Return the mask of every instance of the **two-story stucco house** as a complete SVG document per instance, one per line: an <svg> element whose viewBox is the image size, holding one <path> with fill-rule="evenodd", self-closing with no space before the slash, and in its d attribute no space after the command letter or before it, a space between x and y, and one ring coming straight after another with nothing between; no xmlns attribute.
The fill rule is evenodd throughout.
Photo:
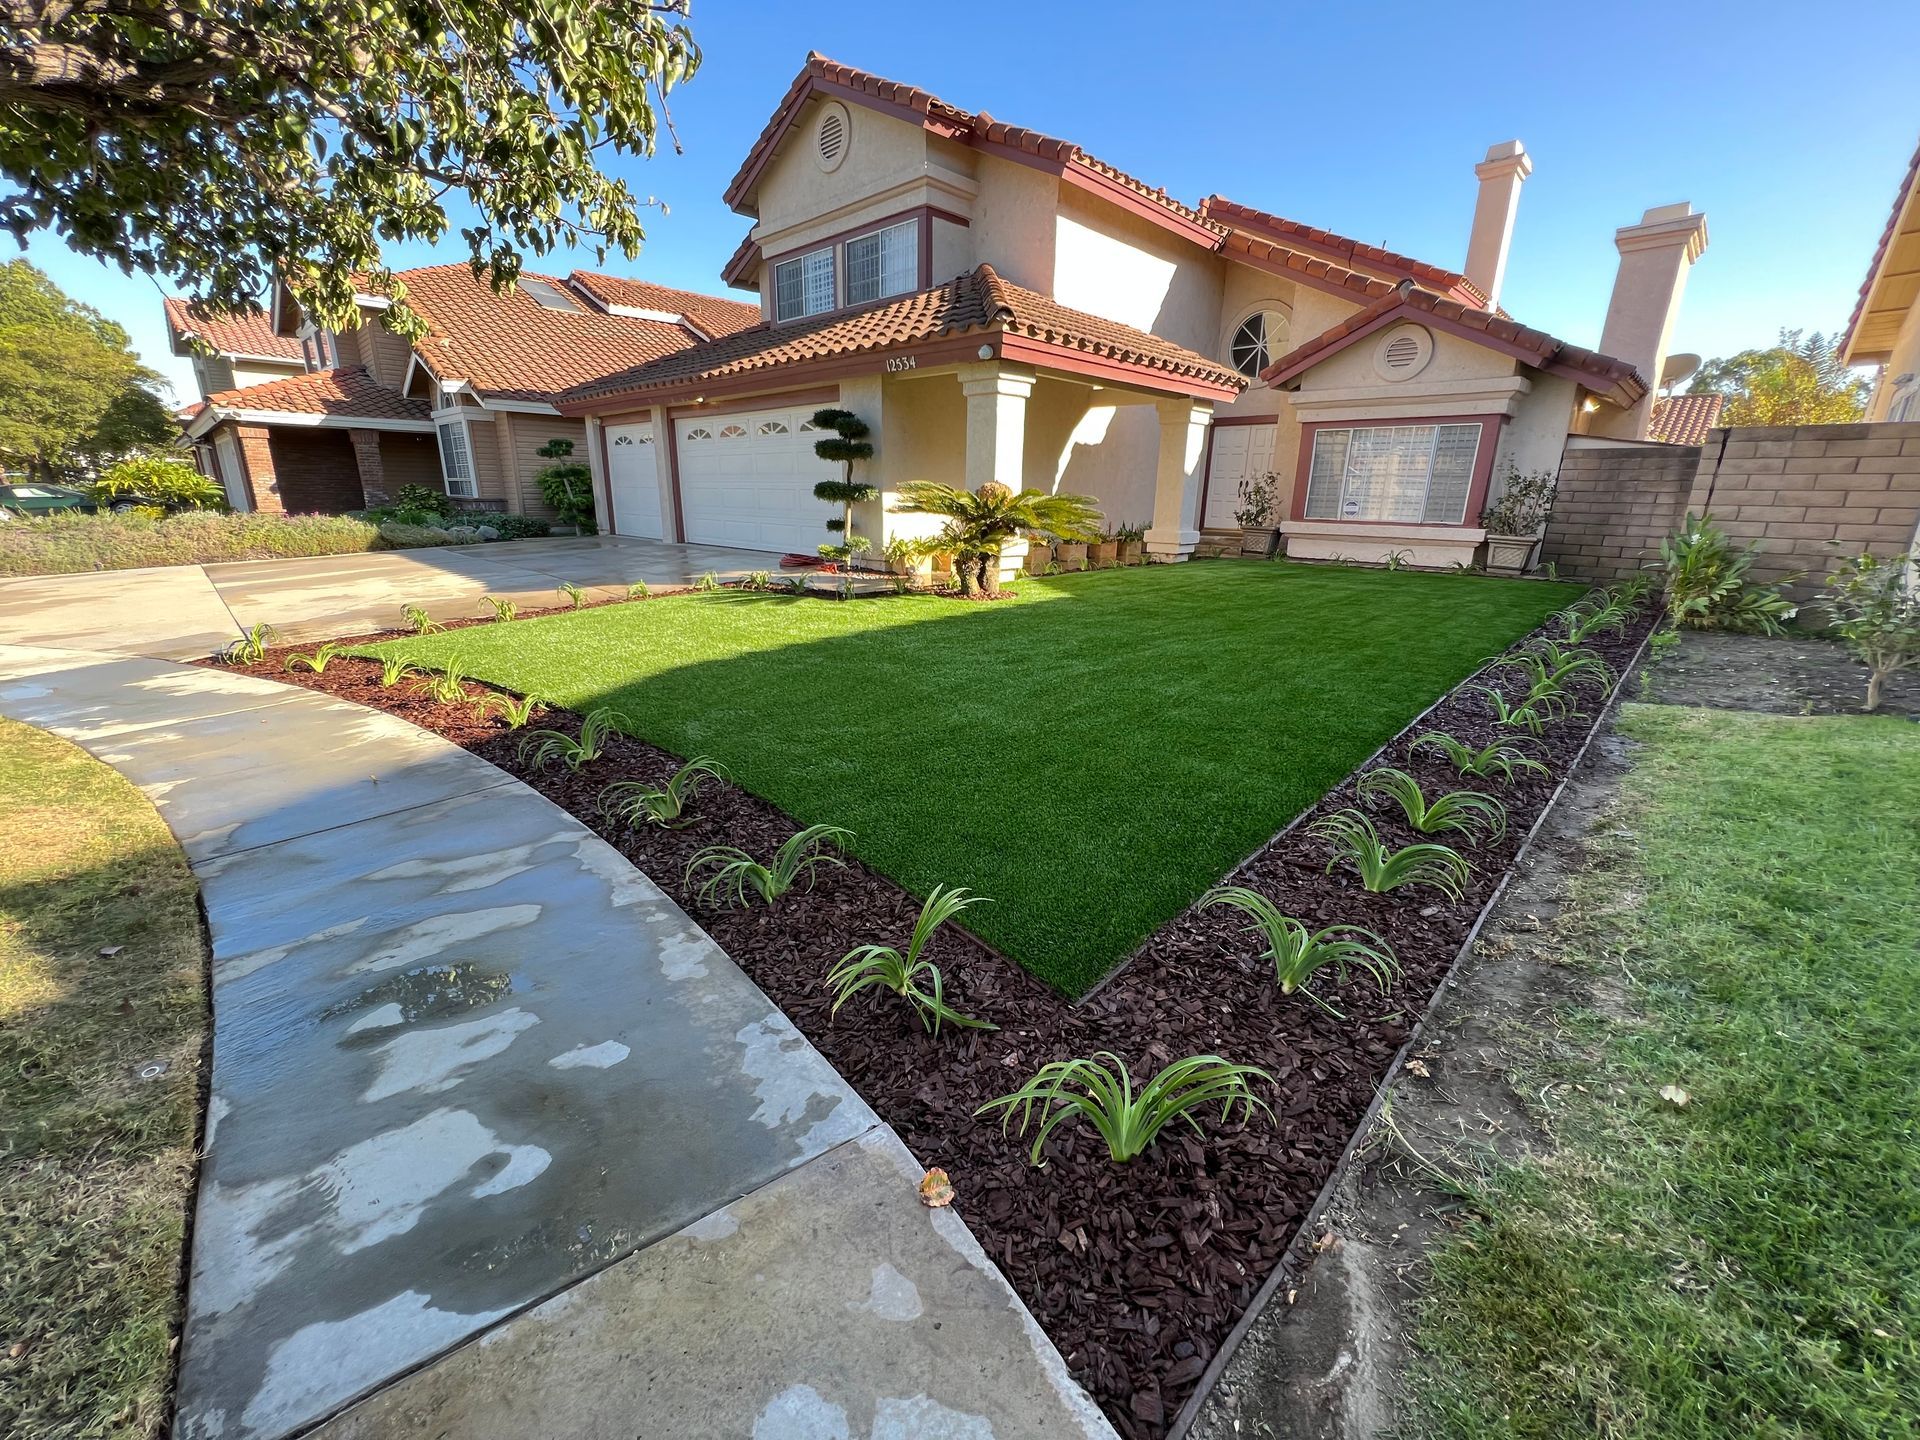
<svg viewBox="0 0 1920 1440"><path fill-rule="evenodd" d="M1232 533L1243 480L1273 473L1290 554L1371 558L1398 550L1425 564L1470 559L1483 538L1477 517L1507 471L1555 470L1570 432L1643 440L1685 273L1705 245L1705 219L1681 204L1619 232L1621 275L1598 354L1518 324L1497 308L1516 206L1531 160L1517 141L1492 148L1484 163L1465 271L1453 272L1211 195L1191 207L1064 142L814 55L809 57L726 191L727 204L755 222L722 275L760 298L757 325L585 383L558 400L561 413L585 417L604 510L619 533L808 553L825 538L808 415L829 403L861 415L877 448L866 475L884 494L856 523L875 540L926 531L926 518L891 514L886 495L908 479L1074 491L1097 497L1111 523L1146 523L1150 554L1165 561L1190 556L1208 532Z"/></svg>
<svg viewBox="0 0 1920 1440"><path fill-rule="evenodd" d="M1842 358L1850 365L1874 364L1880 367L1864 418L1868 421L1920 421L1920 150L1918 146L1901 181L1840 348Z"/></svg>
<svg viewBox="0 0 1920 1440"><path fill-rule="evenodd" d="M428 324L427 335L412 345L378 322L390 300L373 294L360 296L361 323L348 332L326 332L307 322L283 292L270 312L196 323L181 301L166 302L177 349L193 354L203 397L184 419L202 471L221 482L234 508L332 513L382 503L403 483L430 484L473 508L548 516L535 476L550 461L536 452L554 438L585 446L584 425L554 407L559 394L585 380L650 361L759 321L752 305L584 270L561 277L527 274L513 290L497 293L463 263L398 272L409 303ZM218 346L216 355L193 349L193 335Z"/></svg>

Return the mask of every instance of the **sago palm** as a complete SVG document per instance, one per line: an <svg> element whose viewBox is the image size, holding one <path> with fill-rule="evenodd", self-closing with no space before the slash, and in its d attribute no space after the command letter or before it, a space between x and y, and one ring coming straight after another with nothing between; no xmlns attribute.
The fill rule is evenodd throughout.
<svg viewBox="0 0 1920 1440"><path fill-rule="evenodd" d="M940 538L953 549L962 594L998 591L997 557L1004 543L1022 533L1044 532L1069 540L1093 539L1100 533L1103 518L1094 500L1083 495L1049 493L1030 489L1017 492L993 481L972 492L933 481L911 481L902 485L893 512L944 517L949 523Z"/></svg>

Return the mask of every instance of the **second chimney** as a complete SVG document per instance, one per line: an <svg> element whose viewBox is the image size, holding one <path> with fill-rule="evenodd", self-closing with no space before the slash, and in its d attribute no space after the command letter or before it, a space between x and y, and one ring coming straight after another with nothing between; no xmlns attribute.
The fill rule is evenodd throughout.
<svg viewBox="0 0 1920 1440"><path fill-rule="evenodd" d="M1464 273L1467 279L1486 296L1487 309L1492 310L1498 306L1522 184L1532 171L1532 161L1521 141L1513 140L1489 147L1484 160L1475 167L1479 188Z"/></svg>
<svg viewBox="0 0 1920 1440"><path fill-rule="evenodd" d="M1604 406L1595 416L1591 433L1636 440L1645 439L1688 274L1708 244L1706 217L1684 202L1648 209L1639 223L1616 230L1620 264L1599 344L1602 353L1635 365L1647 385L1647 395L1628 412Z"/></svg>

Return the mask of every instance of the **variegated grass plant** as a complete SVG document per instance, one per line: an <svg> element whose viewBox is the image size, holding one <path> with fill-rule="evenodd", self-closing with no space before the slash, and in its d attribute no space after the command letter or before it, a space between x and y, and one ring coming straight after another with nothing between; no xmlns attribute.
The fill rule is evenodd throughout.
<svg viewBox="0 0 1920 1440"><path fill-rule="evenodd" d="M1381 936L1362 927L1339 924L1312 931L1301 921L1283 914L1271 899L1245 886L1220 886L1207 894L1198 907L1203 910L1223 905L1242 910L1250 921L1246 932L1267 942L1261 957L1272 961L1282 995L1303 993L1336 1015L1340 1014L1308 988L1314 974L1331 964L1340 983L1345 983L1350 966L1368 975L1384 995L1400 975L1400 966Z"/></svg>
<svg viewBox="0 0 1920 1440"><path fill-rule="evenodd" d="M1473 790L1452 791L1429 801L1414 776L1394 767L1380 767L1363 773L1356 784L1356 793L1363 801L1382 797L1398 805L1410 827L1421 834L1458 833L1476 845L1499 838L1505 833L1507 816L1504 805L1492 796Z"/></svg>
<svg viewBox="0 0 1920 1440"><path fill-rule="evenodd" d="M760 863L740 847L724 845L708 846L692 857L683 878L683 886L709 907L745 907L756 897L769 904L803 881L811 890L819 865L845 866L838 853L843 839L851 840L851 832L833 825L817 824L798 832L779 847L770 866ZM696 875L704 877L696 887Z"/></svg>
<svg viewBox="0 0 1920 1440"><path fill-rule="evenodd" d="M1328 842L1334 853L1326 868L1330 873L1344 860L1351 861L1360 877L1363 888L1372 893L1388 893L1418 883L1437 889L1456 902L1461 900L1472 870L1467 861L1449 846L1423 841L1396 850L1383 842L1369 816L1350 807L1312 822L1307 832Z"/></svg>
<svg viewBox="0 0 1920 1440"><path fill-rule="evenodd" d="M1549 769L1544 763L1528 755L1510 742L1498 740L1477 749L1444 732L1426 732L1409 743L1409 755L1425 747L1439 750L1461 775L1476 778L1499 778L1511 784L1521 774L1549 775Z"/></svg>
<svg viewBox="0 0 1920 1440"><path fill-rule="evenodd" d="M946 1003L942 971L923 954L935 931L967 906L984 901L985 897L969 895L965 889L936 886L928 895L915 922L906 952L880 944L862 945L846 953L827 975L827 984L834 991L833 1015L855 996L867 990L882 990L903 998L919 1017L924 1028L937 1036L944 1022L967 1028L996 1029L990 1022L967 1016Z"/></svg>
<svg viewBox="0 0 1920 1440"><path fill-rule="evenodd" d="M645 824L656 824L666 828L681 828L691 820L687 809L708 782L723 778L727 772L719 762L703 757L695 757L681 766L662 788L637 780L617 781L604 788L598 799L599 812L610 821L637 828Z"/></svg>
<svg viewBox="0 0 1920 1440"><path fill-rule="evenodd" d="M425 608L417 605L407 605L402 608L402 616L406 625L414 631L416 635L423 636L445 632L446 626L440 622L434 620Z"/></svg>
<svg viewBox="0 0 1920 1440"><path fill-rule="evenodd" d="M276 629L268 622L260 622L248 628L243 638L237 639L221 650L218 658L224 663L235 665L249 665L259 663L268 647L279 638Z"/></svg>
<svg viewBox="0 0 1920 1440"><path fill-rule="evenodd" d="M342 653L342 646L335 642L324 642L309 654L295 654L286 660L284 668L290 672L300 669L306 669L317 675L324 673L332 661Z"/></svg>
<svg viewBox="0 0 1920 1440"><path fill-rule="evenodd" d="M603 707L591 711L583 718L577 738L555 729L545 729L531 732L521 741L517 751L520 762L537 771L556 764L575 774L603 754L608 738L620 730L615 711Z"/></svg>

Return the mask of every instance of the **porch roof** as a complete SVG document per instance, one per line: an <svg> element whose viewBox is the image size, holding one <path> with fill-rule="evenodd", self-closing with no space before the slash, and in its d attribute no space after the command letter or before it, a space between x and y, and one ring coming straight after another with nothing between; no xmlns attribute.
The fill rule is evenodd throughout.
<svg viewBox="0 0 1920 1440"><path fill-rule="evenodd" d="M1144 331L1060 305L1041 294L1007 282L985 263L941 285L856 310L780 324L766 322L578 387L561 396L558 408L565 414L604 413L618 402L644 398L649 403L714 387L743 393L770 384L874 371L877 358L913 347L916 361L932 364L992 357L1080 374L1165 393L1219 399L1235 397L1248 383L1243 376L1209 358Z"/></svg>
<svg viewBox="0 0 1920 1440"><path fill-rule="evenodd" d="M409 397L375 380L364 367L351 366L297 375L214 394L185 420L189 436L197 439L226 419L239 419L256 423L431 430L431 408L426 401Z"/></svg>

